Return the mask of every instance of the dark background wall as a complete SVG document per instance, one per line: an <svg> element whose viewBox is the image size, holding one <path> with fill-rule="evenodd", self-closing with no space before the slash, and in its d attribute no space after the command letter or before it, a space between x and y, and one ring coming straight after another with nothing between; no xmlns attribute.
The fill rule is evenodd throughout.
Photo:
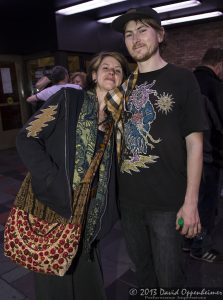
<svg viewBox="0 0 223 300"><path fill-rule="evenodd" d="M115 32L111 30L110 25L107 25L99 23L87 16L81 16L76 15L70 16L66 16L56 15L57 30L58 44L58 49L64 51L72 51L90 53L94 53L108 50L125 51L122 35Z"/></svg>
<svg viewBox="0 0 223 300"><path fill-rule="evenodd" d="M202 57L206 50L211 47L218 47L223 48L223 20L195 25L188 25L172 29L166 29L167 33L166 37L167 39L167 46L164 52L163 56L170 62L193 69L197 64L199 64Z"/></svg>
<svg viewBox="0 0 223 300"><path fill-rule="evenodd" d="M41 51L55 51L57 48L57 44L56 25L53 0L25 1L27 0L11 0L9 1L1 1L0 14L0 54L11 54L22 55L35 53Z"/></svg>

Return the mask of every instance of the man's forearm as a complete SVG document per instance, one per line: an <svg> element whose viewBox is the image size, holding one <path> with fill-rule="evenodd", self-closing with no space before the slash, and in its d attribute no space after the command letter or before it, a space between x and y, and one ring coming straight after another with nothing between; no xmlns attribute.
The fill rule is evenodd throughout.
<svg viewBox="0 0 223 300"><path fill-rule="evenodd" d="M187 237L191 238L195 236L200 232L201 228L200 220L197 206L198 200L200 182L202 170L203 160L203 137L202 133L192 133L186 137L187 159L187 187L184 202L177 214L176 227L177 230L180 230L180 234L184 235ZM178 222L179 218L183 218L184 224L181 231Z"/></svg>
<svg viewBox="0 0 223 300"><path fill-rule="evenodd" d="M187 186L185 198L185 204L190 205L197 205L199 190L203 161L203 134L201 133L193 133L186 137L187 159Z"/></svg>
<svg viewBox="0 0 223 300"><path fill-rule="evenodd" d="M33 95L29 97L25 100L30 103L34 103L34 102L38 101L38 99L36 95Z"/></svg>

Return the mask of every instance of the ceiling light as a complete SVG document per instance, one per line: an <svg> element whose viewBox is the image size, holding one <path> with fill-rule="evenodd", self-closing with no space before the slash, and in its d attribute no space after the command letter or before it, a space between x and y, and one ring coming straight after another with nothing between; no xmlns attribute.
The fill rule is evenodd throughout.
<svg viewBox="0 0 223 300"><path fill-rule="evenodd" d="M118 18L120 15L115 16L111 17L110 17L98 20L99 23L112 23L114 19Z"/></svg>
<svg viewBox="0 0 223 300"><path fill-rule="evenodd" d="M178 3L171 4L157 7L153 7L153 9L157 11L159 13L163 13L171 11L183 9L200 5L201 4L200 1L195 0L191 0L189 1L185 1Z"/></svg>
<svg viewBox="0 0 223 300"><path fill-rule="evenodd" d="M196 0L188 0L190 1L185 1L178 3L171 4L157 7L153 7L153 9L157 11L158 13L162 13L177 10L187 8L199 5L201 4L201 2ZM114 16L112 17L106 18L98 20L98 22L103 23L110 23L116 18L120 16Z"/></svg>
<svg viewBox="0 0 223 300"><path fill-rule="evenodd" d="M101 7L109 5L120 2L127 1L125 0L91 0L93 1L88 1L84 3L79 4L62 9L56 11L57 14L68 15L74 14Z"/></svg>
<svg viewBox="0 0 223 300"><path fill-rule="evenodd" d="M223 15L223 13L220 11L215 11L213 12L206 13L195 15L189 16L166 20L162 20L162 26L169 25L173 24L187 22L202 19L206 19L214 17L217 17ZM116 16L115 16L108 18L98 20L98 22L105 23L110 23L120 15Z"/></svg>
<svg viewBox="0 0 223 300"><path fill-rule="evenodd" d="M219 11L216 11L212 12L206 13L195 15L189 16L177 18L174 19L164 20L160 23L162 23L162 26L174 24L179 23L187 22L196 20L212 18L213 17L217 17L223 15L223 13Z"/></svg>

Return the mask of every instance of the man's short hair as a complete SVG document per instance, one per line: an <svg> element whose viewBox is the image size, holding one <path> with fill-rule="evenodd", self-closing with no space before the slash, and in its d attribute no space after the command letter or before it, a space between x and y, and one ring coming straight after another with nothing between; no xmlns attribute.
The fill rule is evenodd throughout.
<svg viewBox="0 0 223 300"><path fill-rule="evenodd" d="M216 66L219 62L223 62L223 49L219 48L209 48L204 55L202 59L202 64L210 65L212 66Z"/></svg>
<svg viewBox="0 0 223 300"><path fill-rule="evenodd" d="M53 84L56 84L65 79L66 76L68 76L68 72L67 69L62 66L55 66L52 70L51 80Z"/></svg>

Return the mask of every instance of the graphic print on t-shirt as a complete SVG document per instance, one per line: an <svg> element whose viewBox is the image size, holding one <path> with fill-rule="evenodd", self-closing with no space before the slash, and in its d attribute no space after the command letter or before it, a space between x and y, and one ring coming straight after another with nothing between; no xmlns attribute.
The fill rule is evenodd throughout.
<svg viewBox="0 0 223 300"><path fill-rule="evenodd" d="M124 137L125 149L123 155L123 159L121 167L121 171L122 173L126 172L130 174L133 172L140 172L140 168L148 168L150 163L155 163L160 156L154 155L149 155L149 149L153 149L157 143L161 143L161 138L155 138L150 134L151 126L156 119L157 113L161 112L167 115L172 109L174 102L172 96L164 92L159 95L156 89L152 89L156 82L154 79L152 83L145 82L142 84L136 85L131 95L127 104L126 110L124 113L124 121L125 125L124 130ZM152 94L155 99L154 106L150 99Z"/></svg>

